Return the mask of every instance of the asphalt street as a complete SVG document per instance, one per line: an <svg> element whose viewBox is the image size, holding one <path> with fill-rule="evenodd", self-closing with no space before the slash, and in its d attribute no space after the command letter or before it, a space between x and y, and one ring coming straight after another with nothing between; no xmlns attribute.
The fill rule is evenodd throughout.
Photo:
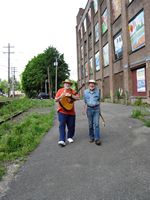
<svg viewBox="0 0 150 200"><path fill-rule="evenodd" d="M117 104L105 103L101 104L102 113L106 123L106 127L101 126L102 146L98 146L93 143L89 143L87 117L82 113L83 107L83 101L81 100L76 103L77 118L76 119L76 133L73 144L67 144L66 147L62 148L57 145L58 139L58 127L57 114L55 121L54 126L43 139L41 143L35 151L31 153L31 154L10 183L7 190L0 199L3 200L150 200L150 129L143 126L142 122L131 118L131 112L133 108L129 106Z"/></svg>

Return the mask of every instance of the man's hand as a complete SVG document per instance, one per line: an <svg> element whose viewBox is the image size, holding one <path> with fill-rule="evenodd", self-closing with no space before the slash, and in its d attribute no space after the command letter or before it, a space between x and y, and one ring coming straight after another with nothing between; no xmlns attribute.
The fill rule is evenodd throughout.
<svg viewBox="0 0 150 200"><path fill-rule="evenodd" d="M65 95L66 97L70 97L73 96L69 93L66 93Z"/></svg>
<svg viewBox="0 0 150 200"><path fill-rule="evenodd" d="M87 106L85 104L82 112L83 115L85 115L87 111Z"/></svg>
<svg viewBox="0 0 150 200"><path fill-rule="evenodd" d="M63 90L65 91L61 94L60 99L62 99L65 95L66 97L66 90Z"/></svg>

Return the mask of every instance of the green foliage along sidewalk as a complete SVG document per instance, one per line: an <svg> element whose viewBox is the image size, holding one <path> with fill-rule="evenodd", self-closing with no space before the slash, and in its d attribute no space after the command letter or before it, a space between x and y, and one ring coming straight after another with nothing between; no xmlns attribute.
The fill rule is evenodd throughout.
<svg viewBox="0 0 150 200"><path fill-rule="evenodd" d="M5 172L6 172L6 168L9 162L12 162L19 158L23 158L36 148L37 146L40 142L42 138L48 131L52 126L53 125L54 115L55 111L53 106L55 101L51 100L33 100L25 99L26 104L28 103L29 108L33 107L36 108L45 109L43 108L48 107L50 108L50 112L45 114L44 112L42 113L34 112L30 112L30 114L25 116L22 120L16 123L14 122L6 122L1 125L0 126L0 179Z"/></svg>
<svg viewBox="0 0 150 200"><path fill-rule="evenodd" d="M131 115L132 117L140 120L143 121L144 125L148 127L150 127L150 106L147 104L142 103L141 99L139 99L133 104L137 107L136 108L132 110L132 114Z"/></svg>

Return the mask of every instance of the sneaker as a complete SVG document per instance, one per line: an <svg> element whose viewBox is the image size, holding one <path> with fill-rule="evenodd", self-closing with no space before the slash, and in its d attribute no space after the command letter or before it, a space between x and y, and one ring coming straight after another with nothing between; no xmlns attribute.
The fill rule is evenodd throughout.
<svg viewBox="0 0 150 200"><path fill-rule="evenodd" d="M62 147L63 147L67 144L63 141L59 141L58 144L59 145Z"/></svg>
<svg viewBox="0 0 150 200"><path fill-rule="evenodd" d="M94 141L94 139L92 138L88 141L91 143L95 142Z"/></svg>
<svg viewBox="0 0 150 200"><path fill-rule="evenodd" d="M101 145L102 144L101 140L96 140L95 143L97 145Z"/></svg>
<svg viewBox="0 0 150 200"><path fill-rule="evenodd" d="M67 140L69 143L73 143L74 142L72 138L68 138Z"/></svg>

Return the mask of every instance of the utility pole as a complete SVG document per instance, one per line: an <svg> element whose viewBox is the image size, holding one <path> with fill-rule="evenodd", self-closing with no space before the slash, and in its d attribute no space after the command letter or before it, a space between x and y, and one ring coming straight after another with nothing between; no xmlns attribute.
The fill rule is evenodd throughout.
<svg viewBox="0 0 150 200"><path fill-rule="evenodd" d="M10 46L10 43L8 43L8 46L3 47L8 49L8 51L7 52L3 52L3 53L7 53L8 55L8 97L10 97L10 54L14 53L15 52L11 52L10 49L13 48L14 48L14 46Z"/></svg>
<svg viewBox="0 0 150 200"><path fill-rule="evenodd" d="M47 71L48 77L48 81L49 93L49 97L51 100L51 91L50 80L49 67L48 65Z"/></svg>
<svg viewBox="0 0 150 200"><path fill-rule="evenodd" d="M15 78L15 74L17 71L16 72L16 67L12 67L11 69L12 79L12 94L14 99L15 95L15 80L16 82Z"/></svg>
<svg viewBox="0 0 150 200"><path fill-rule="evenodd" d="M58 60L57 57L54 63L55 69L55 96L57 92L57 78L58 64Z"/></svg>

